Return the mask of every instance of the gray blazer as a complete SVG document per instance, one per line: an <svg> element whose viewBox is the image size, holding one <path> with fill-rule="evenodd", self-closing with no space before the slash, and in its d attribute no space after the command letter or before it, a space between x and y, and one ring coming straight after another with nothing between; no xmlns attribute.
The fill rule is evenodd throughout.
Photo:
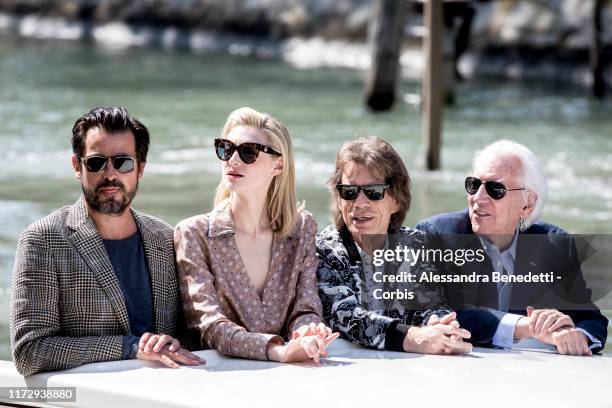
<svg viewBox="0 0 612 408"><path fill-rule="evenodd" d="M88 363L122 359L122 336L131 334L124 298L105 247L93 221L88 215L84 199L80 198L74 205L64 207L31 225L22 233L18 245L12 285L12 299L10 313L10 331L14 363L21 374L30 375L40 371L62 370ZM131 210L141 235L150 274L156 332L176 336L179 301L173 242L173 227L153 217Z"/></svg>

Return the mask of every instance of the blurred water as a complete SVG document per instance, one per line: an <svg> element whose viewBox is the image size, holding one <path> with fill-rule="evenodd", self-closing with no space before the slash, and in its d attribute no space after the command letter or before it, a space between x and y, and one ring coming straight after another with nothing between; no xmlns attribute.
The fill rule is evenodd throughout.
<svg viewBox="0 0 612 408"><path fill-rule="evenodd" d="M219 164L210 145L232 109L245 105L274 114L288 125L294 141L297 163L298 193L323 228L328 222L328 194L323 185L333 167L335 153L344 141L358 135L375 134L392 142L406 162L414 182L412 207L406 223L410 225L431 214L459 209L466 205L462 182L475 150L498 138L511 138L529 146L544 163L549 177L550 197L543 218L570 231L584 233L612 233L612 101L600 103L589 100L586 90L536 83L525 84L482 79L466 82L457 87L457 107L445 110L443 164L444 170L430 173L423 170L420 115L417 107L399 104L392 113L373 115L362 109L362 72L343 69L301 69L270 60L142 49L116 49L75 42L50 42L0 37L0 244L0 358L9 359L8 324L9 289L17 237L29 223L78 198L81 189L71 170L69 141L73 122L91 107L102 105L123 105L147 125L153 136L148 165L135 205L140 210L160 217L171 223L208 209L219 177ZM406 82L401 84L402 93L418 93L417 84Z"/></svg>

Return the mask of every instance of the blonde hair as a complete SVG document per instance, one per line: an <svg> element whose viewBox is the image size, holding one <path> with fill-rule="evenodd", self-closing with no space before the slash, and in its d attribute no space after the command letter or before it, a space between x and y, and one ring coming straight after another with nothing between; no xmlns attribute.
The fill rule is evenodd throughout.
<svg viewBox="0 0 612 408"><path fill-rule="evenodd" d="M292 145L289 133L285 125L277 119L266 113L259 112L249 107L241 107L230 113L223 128L221 137L225 138L235 128L241 126L259 129L267 138L269 146L282 155L283 163L282 172L273 178L267 193L267 204L268 214L271 220L272 229L281 236L286 236L293 230L299 211L297 203L295 184L295 166ZM214 202L214 207L230 196L230 192L226 187L222 179L217 187Z"/></svg>

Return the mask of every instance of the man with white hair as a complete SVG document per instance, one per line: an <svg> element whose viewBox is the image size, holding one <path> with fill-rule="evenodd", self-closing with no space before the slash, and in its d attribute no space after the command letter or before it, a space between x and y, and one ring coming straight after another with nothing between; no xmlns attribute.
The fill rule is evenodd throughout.
<svg viewBox="0 0 612 408"><path fill-rule="evenodd" d="M511 348L514 342L526 338L535 338L543 342L554 345L561 354L590 355L603 349L607 335L607 320L590 300L590 292L583 279L574 242L566 232L556 226L538 221L547 195L546 179L541 164L526 146L507 140L501 140L489 145L475 156L471 175L464 180L469 208L458 212L437 215L421 222L415 227L433 235L441 236L443 241L458 240L456 234L475 234L479 239L471 241L474 248L484 250L484 256L475 268L473 263L462 267L461 274L478 268L480 273L491 277L494 270L502 274L509 282L494 282L465 285L455 290L460 303L457 307L459 324L472 333L472 342L478 345ZM537 270L557 273L559 277L551 283L516 283L517 277ZM559 301L558 288L565 290L565 296L570 302ZM450 271L455 265L447 265Z"/></svg>

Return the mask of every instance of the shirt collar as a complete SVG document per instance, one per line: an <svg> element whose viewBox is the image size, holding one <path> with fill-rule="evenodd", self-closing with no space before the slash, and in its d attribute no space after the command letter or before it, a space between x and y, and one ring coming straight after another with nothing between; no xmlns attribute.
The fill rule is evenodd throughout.
<svg viewBox="0 0 612 408"><path fill-rule="evenodd" d="M501 251L500 249L484 236L478 236L486 252L490 254L490 251L496 251L501 254L505 253L509 253L513 261L516 259L516 250L518 235L518 228L516 228L514 236L511 245L505 251Z"/></svg>
<svg viewBox="0 0 612 408"><path fill-rule="evenodd" d="M211 238L217 237L228 234L235 234L235 228L231 212L230 199L226 199L221 202L211 211L209 219L208 236Z"/></svg>

